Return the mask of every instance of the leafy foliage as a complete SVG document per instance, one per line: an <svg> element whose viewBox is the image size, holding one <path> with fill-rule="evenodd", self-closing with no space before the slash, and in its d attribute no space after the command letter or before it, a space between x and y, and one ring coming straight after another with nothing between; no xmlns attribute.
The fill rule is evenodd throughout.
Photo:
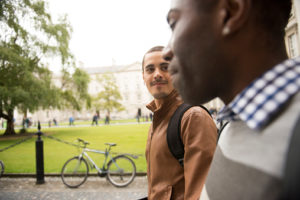
<svg viewBox="0 0 300 200"><path fill-rule="evenodd" d="M114 111L112 110L120 111L124 110L124 108L119 101L123 99L116 84L116 82L115 78L113 74L107 73L108 74L103 74L102 76L97 78L97 80L103 88L101 92L99 92L97 96L92 100L94 100L94 104L97 110L106 110L109 112Z"/></svg>
<svg viewBox="0 0 300 200"><path fill-rule="evenodd" d="M6 118L8 126L5 134L14 134L13 119L13 112L16 108L21 111L26 115L27 111L33 112L39 109L53 108L60 107L63 105L70 106L80 109L83 99L90 99L86 92L89 79L87 74L76 68L74 74L67 73L70 67L75 67L72 55L69 48L69 42L71 35L72 29L65 16L60 18L57 23L53 22L51 16L47 10L47 3L43 0L0 0L0 118ZM52 83L52 74L47 67L47 60L53 57L59 58L63 67L64 81L74 87L63 87L59 88ZM60 102L69 102L63 104Z"/></svg>
<svg viewBox="0 0 300 200"><path fill-rule="evenodd" d="M61 88L61 95L62 97L60 103L59 108L64 109L62 108L67 108L71 107L77 110L81 110L84 104L84 102L86 103L85 107L90 108L91 106L91 101L92 101L90 96L88 93L88 84L90 80L90 78L88 74L83 70L78 68L76 68L74 73L72 75L68 72L66 70L61 78L62 85Z"/></svg>

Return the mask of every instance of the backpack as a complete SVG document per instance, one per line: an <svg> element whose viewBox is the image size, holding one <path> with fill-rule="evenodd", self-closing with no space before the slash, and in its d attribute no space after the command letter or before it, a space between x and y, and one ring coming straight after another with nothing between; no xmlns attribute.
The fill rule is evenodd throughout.
<svg viewBox="0 0 300 200"><path fill-rule="evenodd" d="M184 145L181 138L181 120L184 114L188 109L192 107L193 106L183 103L176 110L172 116L169 122L167 130L167 141L169 149L172 154L178 161L181 166L185 165L184 164L183 159L184 161ZM210 112L203 106L201 105L197 105L206 111L211 116Z"/></svg>

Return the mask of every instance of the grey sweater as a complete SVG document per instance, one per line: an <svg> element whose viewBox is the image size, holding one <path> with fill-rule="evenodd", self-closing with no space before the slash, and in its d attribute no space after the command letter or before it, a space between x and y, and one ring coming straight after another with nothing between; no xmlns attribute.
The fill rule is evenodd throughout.
<svg viewBox="0 0 300 200"><path fill-rule="evenodd" d="M297 119L300 113L300 93L298 92L287 105L264 129L257 131L251 129L242 121L234 121L227 125L223 131L219 141L209 173L206 182L205 186L200 199L223 200L266 200L277 199L282 191L282 180L290 138Z"/></svg>

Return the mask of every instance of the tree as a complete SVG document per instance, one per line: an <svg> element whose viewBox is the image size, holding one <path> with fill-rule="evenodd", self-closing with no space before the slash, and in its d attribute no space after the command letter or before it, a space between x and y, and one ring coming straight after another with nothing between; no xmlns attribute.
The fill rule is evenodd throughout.
<svg viewBox="0 0 300 200"><path fill-rule="evenodd" d="M123 99L122 98L117 85L116 84L116 80L112 73L107 73L102 75L102 76L97 78L97 80L102 87L103 87L102 91L98 93L96 97L93 99L94 105L95 106L97 110L105 110L110 113L112 111L117 110L115 111L120 111L124 110L124 108L121 103L118 102Z"/></svg>
<svg viewBox="0 0 300 200"><path fill-rule="evenodd" d="M62 101L65 102L73 101L72 105L75 105L75 98L79 95L81 99L86 96L87 85L81 81L79 77L84 76L83 81L89 81L86 77L80 70L75 68L75 72L72 76L67 70L71 67L75 67L73 60L74 59L69 49L69 42L72 29L65 16L59 19L57 23L53 23L51 16L47 11L47 5L45 1L41 0L1 0L0 3L0 118L7 119L7 128L4 134L6 135L15 134L13 121L14 119L13 113L16 108L21 111L26 115L27 111L33 112L38 109L41 109L61 107ZM63 75L66 79L66 85L72 85L76 88L63 87L59 88L52 83L52 74L47 67L47 59L53 57L58 57L63 67ZM79 103L75 108L80 108ZM73 76L75 80L70 79Z"/></svg>
<svg viewBox="0 0 300 200"><path fill-rule="evenodd" d="M58 107L62 109L67 108L73 108L78 111L81 110L84 106L90 109L91 105L91 101L92 101L91 97L88 93L88 86L90 79L89 75L83 70L78 68L76 68L74 73L70 74L68 71L64 71L61 81L62 85L61 86L61 93L60 104Z"/></svg>

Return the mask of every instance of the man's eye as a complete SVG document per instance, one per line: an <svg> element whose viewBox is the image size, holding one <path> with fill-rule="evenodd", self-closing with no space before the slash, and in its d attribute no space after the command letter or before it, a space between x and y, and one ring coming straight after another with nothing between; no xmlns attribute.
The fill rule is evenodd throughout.
<svg viewBox="0 0 300 200"><path fill-rule="evenodd" d="M153 72L153 68L146 68L146 72Z"/></svg>
<svg viewBox="0 0 300 200"><path fill-rule="evenodd" d="M170 23L170 26L171 30L174 30L176 25L176 21L174 21Z"/></svg>

